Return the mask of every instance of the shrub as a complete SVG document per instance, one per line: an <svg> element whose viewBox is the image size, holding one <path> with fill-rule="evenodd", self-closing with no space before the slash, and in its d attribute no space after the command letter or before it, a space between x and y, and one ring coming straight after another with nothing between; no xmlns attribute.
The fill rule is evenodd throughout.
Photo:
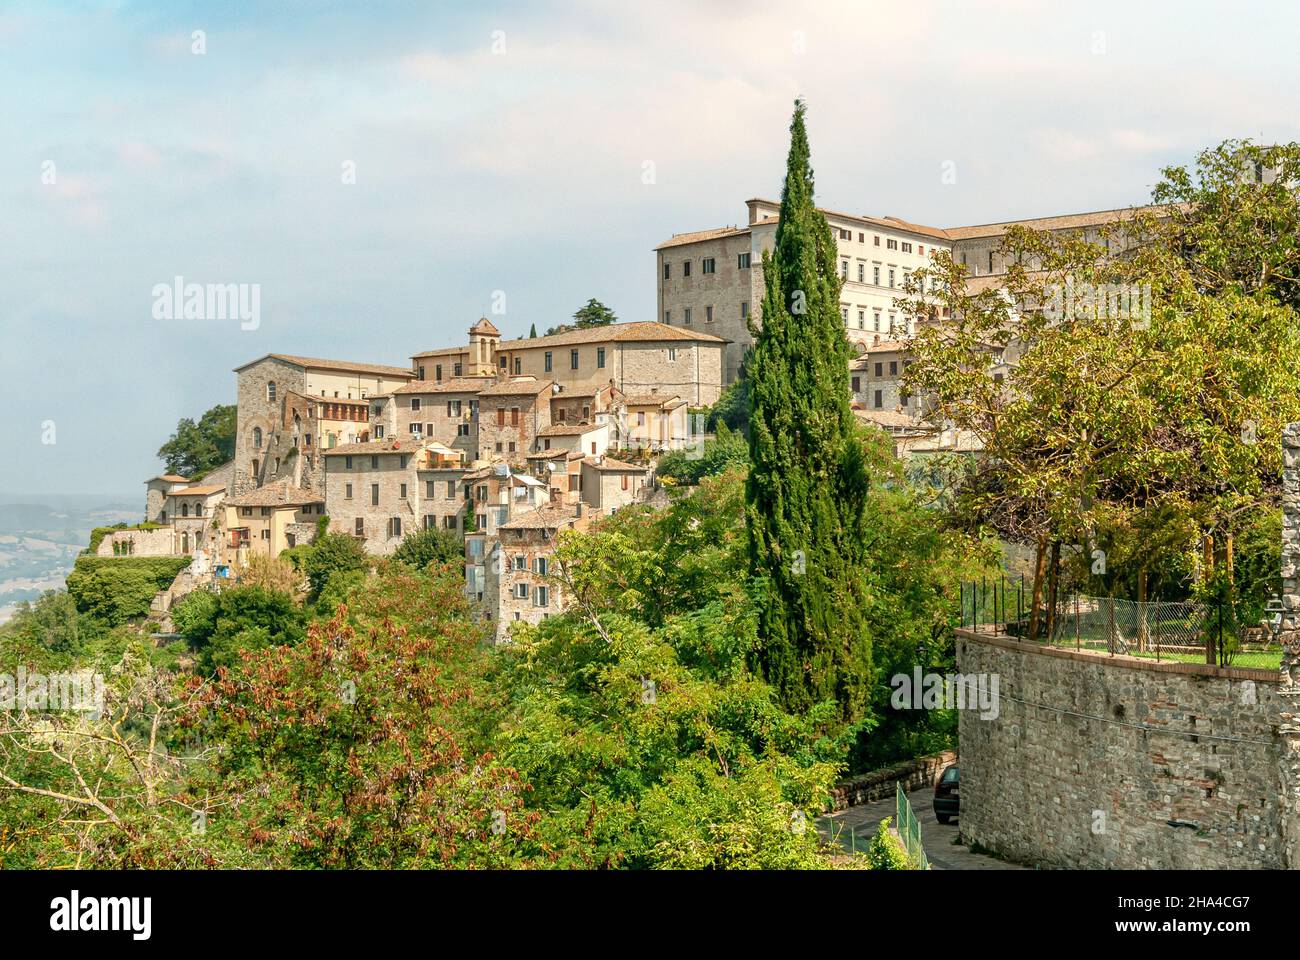
<svg viewBox="0 0 1300 960"><path fill-rule="evenodd" d="M455 532L434 527L413 531L404 538L394 554L394 559L420 570L427 569L431 564L451 563L461 561L464 555L464 547L461 539Z"/></svg>
<svg viewBox="0 0 1300 960"><path fill-rule="evenodd" d="M885 818L881 822L875 835L870 843L866 854L872 868L878 870L912 870L918 868L911 860L901 842L889 829L891 818Z"/></svg>
<svg viewBox="0 0 1300 960"><path fill-rule="evenodd" d="M158 591L165 589L190 562L188 557L117 558L80 556L67 579L67 587L80 613L87 613L112 627L148 613L152 599Z"/></svg>

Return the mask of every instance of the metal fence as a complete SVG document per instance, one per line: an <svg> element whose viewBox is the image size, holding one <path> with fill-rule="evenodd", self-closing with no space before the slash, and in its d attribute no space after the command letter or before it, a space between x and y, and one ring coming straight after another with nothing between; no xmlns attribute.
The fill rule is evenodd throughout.
<svg viewBox="0 0 1300 960"><path fill-rule="evenodd" d="M896 782L896 806L895 827L902 843L910 859L922 869L929 870L929 864L922 845L920 827L900 782Z"/></svg>
<svg viewBox="0 0 1300 960"><path fill-rule="evenodd" d="M1264 622L1249 622L1244 604L1227 601L1200 602L1134 601L1130 599L1073 594L1060 598L1055 606L1039 601L1037 642L1111 654L1230 666L1272 668L1280 666L1281 646ZM1030 637L1032 613L1031 587L1025 579L1004 578L962 584L961 619L962 628L1001 633L1023 639Z"/></svg>

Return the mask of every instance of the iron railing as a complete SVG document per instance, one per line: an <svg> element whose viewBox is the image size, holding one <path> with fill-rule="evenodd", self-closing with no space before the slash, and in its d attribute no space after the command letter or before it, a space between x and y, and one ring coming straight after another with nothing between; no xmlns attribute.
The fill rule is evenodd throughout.
<svg viewBox="0 0 1300 960"><path fill-rule="evenodd" d="M1229 600L1195 601L1135 601L1124 598L1070 594L1060 597L1054 606L1040 599L1037 620L1036 642L1110 654L1231 666L1273 668L1280 665L1281 645L1263 622L1251 622L1245 604ZM961 584L959 625L964 629L1002 634L1025 640L1032 639L1032 587L1026 579L995 578Z"/></svg>
<svg viewBox="0 0 1300 960"><path fill-rule="evenodd" d="M920 827L900 782L896 782L896 805L895 828L910 860L921 869L929 870L928 860L922 845Z"/></svg>

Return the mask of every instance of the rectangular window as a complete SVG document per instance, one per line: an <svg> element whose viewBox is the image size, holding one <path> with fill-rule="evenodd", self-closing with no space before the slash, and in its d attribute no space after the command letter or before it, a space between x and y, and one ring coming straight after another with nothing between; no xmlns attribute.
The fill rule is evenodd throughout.
<svg viewBox="0 0 1300 960"><path fill-rule="evenodd" d="M646 422L646 413L643 411L637 413L637 426L645 426Z"/></svg>
<svg viewBox="0 0 1300 960"><path fill-rule="evenodd" d="M519 582L514 585L515 589L515 597L518 599L529 599L529 589L530 585L526 582Z"/></svg>
<svg viewBox="0 0 1300 960"><path fill-rule="evenodd" d="M841 279L847 281L848 279L849 264L848 260L842 260L840 273L841 275Z"/></svg>
<svg viewBox="0 0 1300 960"><path fill-rule="evenodd" d="M389 522L389 531L390 537L401 537L402 533L402 522L400 517L392 517Z"/></svg>
<svg viewBox="0 0 1300 960"><path fill-rule="evenodd" d="M852 378L852 386L851 388L854 393L859 393L861 389L860 382L860 378L856 376Z"/></svg>
<svg viewBox="0 0 1300 960"><path fill-rule="evenodd" d="M879 379L883 376L883 362L876 362L874 365L874 373L875 377Z"/></svg>
<svg viewBox="0 0 1300 960"><path fill-rule="evenodd" d="M535 568L535 572L539 575L544 576L548 575L548 558L544 557L537 557L534 564Z"/></svg>
<svg viewBox="0 0 1300 960"><path fill-rule="evenodd" d="M496 412L497 414L497 426L505 426L505 416L506 412L504 407L499 407Z"/></svg>
<svg viewBox="0 0 1300 960"><path fill-rule="evenodd" d="M597 368L604 368L605 364L606 352L604 347L597 347Z"/></svg>
<svg viewBox="0 0 1300 960"><path fill-rule="evenodd" d="M552 372L553 357L551 350L544 353L544 372Z"/></svg>
<svg viewBox="0 0 1300 960"><path fill-rule="evenodd" d="M749 301L741 301L741 319L747 319L749 315Z"/></svg>
<svg viewBox="0 0 1300 960"><path fill-rule="evenodd" d="M878 409L883 408L883 391L875 389L873 399L874 407Z"/></svg>
<svg viewBox="0 0 1300 960"><path fill-rule="evenodd" d="M671 311L664 311L664 321L663 321L665 325L671 325Z"/></svg>
<svg viewBox="0 0 1300 960"><path fill-rule="evenodd" d="M880 286L880 265L873 265L873 284Z"/></svg>
<svg viewBox="0 0 1300 960"><path fill-rule="evenodd" d="M691 325L691 308L684 308L683 313L683 325Z"/></svg>
<svg viewBox="0 0 1300 960"><path fill-rule="evenodd" d="M352 456L345 456L345 468L349 470L353 468L353 460Z"/></svg>
<svg viewBox="0 0 1300 960"><path fill-rule="evenodd" d="M675 361L677 352L675 347L669 347L668 350L668 361Z"/></svg>
<svg viewBox="0 0 1300 960"><path fill-rule="evenodd" d="M426 499L433 499L435 496L435 481L429 480L426 483L426 491L425 495Z"/></svg>
<svg viewBox="0 0 1300 960"><path fill-rule="evenodd" d="M691 275L691 261L687 260L683 262L683 277L688 279Z"/></svg>
<svg viewBox="0 0 1300 960"><path fill-rule="evenodd" d="M627 474L623 474L621 477L621 485L623 490L626 491L629 485L629 478Z"/></svg>
<svg viewBox="0 0 1300 960"><path fill-rule="evenodd" d="M513 570L521 572L525 570L527 562L526 557L521 555L513 557Z"/></svg>
<svg viewBox="0 0 1300 960"><path fill-rule="evenodd" d="M707 324L713 322L713 306L709 304L706 308L706 313L705 320Z"/></svg>
<svg viewBox="0 0 1300 960"><path fill-rule="evenodd" d="M902 242L902 252L907 253L912 253L912 244L909 242Z"/></svg>
<svg viewBox="0 0 1300 960"><path fill-rule="evenodd" d="M448 480L446 483L446 493L445 495L446 499L455 499L456 493L456 480Z"/></svg>
<svg viewBox="0 0 1300 960"><path fill-rule="evenodd" d="M458 362L453 365L453 374L456 378L462 376L462 364Z"/></svg>
<svg viewBox="0 0 1300 960"><path fill-rule="evenodd" d="M865 263L859 262L858 265L857 275L858 273L857 279L859 283L865 282Z"/></svg>
<svg viewBox="0 0 1300 960"><path fill-rule="evenodd" d="M898 372L898 366L897 361L890 361L889 366L889 372L891 376L896 376Z"/></svg>
<svg viewBox="0 0 1300 960"><path fill-rule="evenodd" d="M751 253L749 252L738 253L738 269L748 269L751 265Z"/></svg>
<svg viewBox="0 0 1300 960"><path fill-rule="evenodd" d="M379 469L379 457L376 455L371 455L371 469Z"/></svg>
<svg viewBox="0 0 1300 960"><path fill-rule="evenodd" d="M579 367L579 351L573 348L570 352L570 362L572 370L577 370Z"/></svg>
<svg viewBox="0 0 1300 960"><path fill-rule="evenodd" d="M458 519L456 514L451 514L444 517L444 523L447 529L457 529L457 521Z"/></svg>
<svg viewBox="0 0 1300 960"><path fill-rule="evenodd" d="M400 484L400 488L399 499L407 499L407 484L403 483Z"/></svg>
<svg viewBox="0 0 1300 960"><path fill-rule="evenodd" d="M709 257L711 258L703 258L701 264L701 270L702 274L709 275L715 273L715 258Z"/></svg>
<svg viewBox="0 0 1300 960"><path fill-rule="evenodd" d="M442 369L443 369L441 364L437 364L435 367L435 381L442 381Z"/></svg>
<svg viewBox="0 0 1300 960"><path fill-rule="evenodd" d="M379 505L379 492L380 488L378 484L371 484L371 505Z"/></svg>
<svg viewBox="0 0 1300 960"><path fill-rule="evenodd" d="M671 273L670 265L667 261L663 265L663 279L666 280L670 279Z"/></svg>
<svg viewBox="0 0 1300 960"><path fill-rule="evenodd" d="M520 411L518 407L512 407L510 411L511 419L511 426L518 427L520 420Z"/></svg>
<svg viewBox="0 0 1300 960"><path fill-rule="evenodd" d="M895 287L895 271L892 267L888 272L889 287Z"/></svg>
<svg viewBox="0 0 1300 960"><path fill-rule="evenodd" d="M345 485L345 499L349 500L353 499L353 486L350 482Z"/></svg>
<svg viewBox="0 0 1300 960"><path fill-rule="evenodd" d="M880 236L875 234L874 239L874 246L880 246Z"/></svg>
<svg viewBox="0 0 1300 960"><path fill-rule="evenodd" d="M543 585L539 585L536 589L535 596L535 605L539 607L547 607L549 604L549 590L547 586Z"/></svg>
<svg viewBox="0 0 1300 960"><path fill-rule="evenodd" d="M361 537L365 535L364 519L359 517L355 519L354 531L356 536Z"/></svg>
<svg viewBox="0 0 1300 960"><path fill-rule="evenodd" d="M411 399L411 407L412 411L419 411L421 408L421 401L419 397Z"/></svg>
<svg viewBox="0 0 1300 960"><path fill-rule="evenodd" d="M898 241L895 239L887 239L886 248L892 250L898 250Z"/></svg>

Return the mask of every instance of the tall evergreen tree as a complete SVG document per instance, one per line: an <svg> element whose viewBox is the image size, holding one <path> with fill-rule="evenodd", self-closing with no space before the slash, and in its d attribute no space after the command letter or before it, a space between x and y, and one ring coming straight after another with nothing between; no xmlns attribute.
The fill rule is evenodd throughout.
<svg viewBox="0 0 1300 960"><path fill-rule="evenodd" d="M537 338L537 332L535 322L530 327L529 338Z"/></svg>
<svg viewBox="0 0 1300 960"><path fill-rule="evenodd" d="M868 486L864 455L850 403L847 370L852 354L840 312L836 244L826 218L815 209L813 175L804 120L806 105L797 100L790 130L791 140L774 251L763 255L765 284L761 330L750 320L755 343L748 361L750 401L750 469L745 493L751 567L761 586L759 667L792 710L805 710L822 701L836 700L844 720L855 721L867 713L872 681L871 644L866 621L867 584L864 515Z"/></svg>

